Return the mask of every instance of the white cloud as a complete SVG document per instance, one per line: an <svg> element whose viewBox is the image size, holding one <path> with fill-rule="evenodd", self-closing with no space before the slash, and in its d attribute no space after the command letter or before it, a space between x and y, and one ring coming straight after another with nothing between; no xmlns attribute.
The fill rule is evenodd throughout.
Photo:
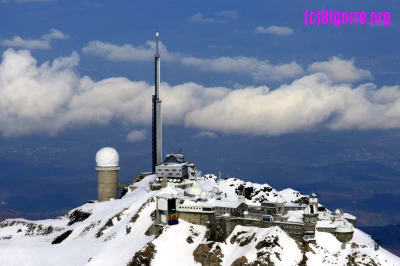
<svg viewBox="0 0 400 266"><path fill-rule="evenodd" d="M267 28L261 27L263 26L258 26L255 31L255 33L267 34L271 34L281 36L286 36L294 34L294 30L288 27L284 27L274 26L274 25Z"/></svg>
<svg viewBox="0 0 400 266"><path fill-rule="evenodd" d="M232 91L223 100L190 113L185 117L185 126L227 133L238 133L264 135L275 135L303 131L312 131L322 128L328 128L334 130L363 129L379 129L400 128L400 86L384 87L379 90L372 84L364 84L352 89L349 85L336 85L326 74L318 73L295 80L291 85L284 85L273 91L266 87L251 87Z"/></svg>
<svg viewBox="0 0 400 266"><path fill-rule="evenodd" d="M274 65L267 60L262 60L252 57L237 56L231 57L219 57L206 59L193 57L189 56L183 57L178 53L173 53L169 51L165 45L160 42L159 47L162 59L168 61L174 61L189 67L195 68L201 71L217 73L231 73L251 76L256 82L271 81L279 81L296 78L304 74L303 68L295 62ZM97 41L91 41L81 50L85 54L103 57L110 61L148 61L154 59L155 49L155 42L149 41L144 45L135 47L127 44L119 46L114 44ZM372 75L370 71L355 67L354 63L354 59L345 60L334 57L328 61L322 62L315 62L308 67L308 72L313 73L322 72L328 75L332 80L340 82L352 82L364 79L372 79ZM67 37L61 31L52 30L50 33L42 36L42 40L62 39ZM38 48L40 44L32 43L31 46ZM42 41L46 46L48 41ZM218 46L209 46L213 48Z"/></svg>
<svg viewBox="0 0 400 266"><path fill-rule="evenodd" d="M219 17L223 17L227 19L238 19L240 16L237 11L233 10L222 10L222 11L215 14L215 15Z"/></svg>
<svg viewBox="0 0 400 266"><path fill-rule="evenodd" d="M62 40L69 39L68 35L65 34L58 30L54 29L50 29L48 34L43 35L40 39L30 39L26 40L20 37L21 36L16 36L11 39L7 40L3 40L1 43L2 46L5 46L17 48L23 48L32 50L39 49L46 50L51 48L51 46L52 40L56 40L57 39Z"/></svg>
<svg viewBox="0 0 400 266"><path fill-rule="evenodd" d="M216 138L217 136L217 134L213 132L209 131L202 131L194 135L195 138Z"/></svg>
<svg viewBox="0 0 400 266"><path fill-rule="evenodd" d="M166 46L160 43L160 52L162 60L173 61L180 63L186 66L196 68L202 71L221 73L236 73L250 76L257 81L264 81L273 80L277 81L300 76L303 72L303 68L295 62L277 65L273 65L266 60L262 61L252 57L223 57L207 59L192 57L183 57L178 53L173 53L169 52ZM145 46L135 47L127 44L120 46L114 44L97 41L91 41L81 50L85 54L93 55L103 57L110 61L148 61L154 59L155 47L155 42L148 41Z"/></svg>
<svg viewBox="0 0 400 266"><path fill-rule="evenodd" d="M192 57L185 57L180 61L185 65L197 68L202 71L226 73L238 73L252 76L254 80L259 81L273 80L277 81L289 78L299 77L303 72L302 67L296 63L292 62L287 64L275 65L270 64L267 60L261 61L252 57L237 57L222 57L210 59L203 59Z"/></svg>
<svg viewBox="0 0 400 266"><path fill-rule="evenodd" d="M235 90L221 87L206 87L193 83L188 83L172 86L165 83L161 83L161 93L164 125L183 125L207 132L198 135L211 138L217 132L264 135L275 135L303 131L312 131L324 128L335 130L400 128L400 86L385 87L378 89L372 84L364 84L354 88L349 84L339 84L328 75L322 72L302 77L287 85L283 85L273 91L266 86L254 87L239 87ZM17 51L9 49L3 53L3 59L0 65L0 133L4 136L17 136L35 133L56 134L66 128L109 123L113 121L121 121L132 126L146 127L151 125L151 96L154 87L144 82L138 82L119 77L95 81L86 76L82 77L78 76L76 69L79 63L79 56L75 52L69 56L39 65L28 51ZM146 133L139 131L133 131L127 139L138 140Z"/></svg>
<svg viewBox="0 0 400 266"><path fill-rule="evenodd" d="M134 130L128 134L126 138L128 142L135 142L140 141L146 139L147 133L147 131L145 130Z"/></svg>
<svg viewBox="0 0 400 266"><path fill-rule="evenodd" d="M328 75L332 80L342 82L354 82L365 79L374 79L370 71L358 68L354 64L354 58L349 60L343 60L336 57L332 57L329 61L321 62L315 62L309 66L308 71L312 73L318 72L322 72Z"/></svg>
<svg viewBox="0 0 400 266"><path fill-rule="evenodd" d="M237 19L240 17L237 11L233 10L223 10L217 13L216 13L214 17L206 17L201 13L197 13L193 15L189 18L189 22L201 24L222 23L227 23L231 20Z"/></svg>
<svg viewBox="0 0 400 266"><path fill-rule="evenodd" d="M219 21L213 18L207 18L201 13L197 13L193 15L189 18L189 20L190 22L195 23L204 23L202 24L210 23L214 23L219 22Z"/></svg>
<svg viewBox="0 0 400 266"><path fill-rule="evenodd" d="M0 65L0 133L6 136L28 135L34 133L42 133L55 134L68 127L82 126L96 124L106 124L114 120L124 121L133 125L149 126L151 122L151 95L154 87L144 82L134 82L121 77L105 79L97 82L87 77L79 77L75 69L79 62L79 56L75 53L68 57L55 59L52 63L47 62L39 66L28 50L18 51L9 48L3 55L3 60ZM230 90L226 88L206 88L200 85L192 83L187 83L175 86L171 86L165 83L161 83L161 97L170 99L162 103L164 114L170 114L162 119L165 125L181 124L185 115L189 112L223 98Z"/></svg>
<svg viewBox="0 0 400 266"><path fill-rule="evenodd" d="M103 57L111 61L147 61L153 59L155 53L156 47L156 43L152 41L148 41L145 45L135 47L131 45L127 44L120 46L106 42L106 43L96 40L88 43L81 51L85 54L94 55L98 56ZM159 46L159 51L162 56L162 60L173 60L177 56L168 52L166 47L160 41Z"/></svg>

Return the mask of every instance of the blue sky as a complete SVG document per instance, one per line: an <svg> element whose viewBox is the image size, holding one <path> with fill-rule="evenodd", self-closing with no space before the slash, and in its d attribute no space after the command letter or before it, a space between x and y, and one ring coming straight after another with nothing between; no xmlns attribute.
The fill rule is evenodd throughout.
<svg viewBox="0 0 400 266"><path fill-rule="evenodd" d="M241 1L194 2L184 1L116 1L59 1L7 0L0 3L0 37L3 53L3 116L1 120L2 135L8 137L29 136L33 134L58 134L67 128L83 129L90 126L118 121L132 127L131 141L137 141L145 137L150 119L146 119L149 112L150 101L144 101L151 94L153 79L154 32L159 29L162 45L162 81L167 83L164 92L164 120L166 125L183 125L197 129L203 138L213 136L217 133L234 134L274 135L323 129L337 130L384 129L400 127L400 113L397 106L400 90L398 86L398 42L399 31L397 15L400 11L395 1L306 1L252 1L245 4ZM391 11L391 23L390 27L363 25L342 25L338 27L327 25L304 27L304 9L312 10L331 7L335 11ZM43 105L35 105L44 95L47 99ZM266 127L254 121L265 121ZM59 57L65 58L51 65ZM227 117L236 123L227 123ZM40 65L49 60L49 65ZM17 65L18 71L12 70Z"/></svg>

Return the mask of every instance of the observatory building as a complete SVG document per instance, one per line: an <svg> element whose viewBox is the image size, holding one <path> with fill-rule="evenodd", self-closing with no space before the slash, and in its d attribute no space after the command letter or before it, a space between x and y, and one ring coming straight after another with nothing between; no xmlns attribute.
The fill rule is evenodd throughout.
<svg viewBox="0 0 400 266"><path fill-rule="evenodd" d="M96 168L98 176L98 201L101 202L107 201L118 198L118 180L119 160L119 156L117 152L114 148L106 147L99 150L96 155Z"/></svg>
<svg viewBox="0 0 400 266"><path fill-rule="evenodd" d="M177 152L165 155L167 156L163 163L156 166L155 171L159 182L161 182L162 178L165 177L167 178L168 182L177 183L182 183L186 179L190 179L194 178L197 172L196 168L194 164L184 160L184 155L181 151L180 153Z"/></svg>

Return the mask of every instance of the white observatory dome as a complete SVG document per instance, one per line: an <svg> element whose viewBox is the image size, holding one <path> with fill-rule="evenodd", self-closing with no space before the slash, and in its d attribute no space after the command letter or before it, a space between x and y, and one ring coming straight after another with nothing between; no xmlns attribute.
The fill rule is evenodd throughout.
<svg viewBox="0 0 400 266"><path fill-rule="evenodd" d="M340 216L344 213L343 212L342 210L338 208L338 209L335 210L335 215Z"/></svg>
<svg viewBox="0 0 400 266"><path fill-rule="evenodd" d="M350 233L354 232L354 228L351 224L347 224L343 222L341 223L335 228L335 232L338 233Z"/></svg>
<svg viewBox="0 0 400 266"><path fill-rule="evenodd" d="M219 193L220 191L218 187L214 187L212 190L213 193Z"/></svg>
<svg viewBox="0 0 400 266"><path fill-rule="evenodd" d="M191 196L200 196L202 192L202 188L201 187L197 185L194 185L192 186L186 190L186 193L190 195Z"/></svg>
<svg viewBox="0 0 400 266"><path fill-rule="evenodd" d="M282 196L279 196L277 200L276 201L277 204L281 204L285 203L285 202Z"/></svg>
<svg viewBox="0 0 400 266"><path fill-rule="evenodd" d="M96 153L96 160L97 166L101 166L105 167L110 166L118 166L119 164L119 156L117 152L114 148L109 147L105 147L101 149Z"/></svg>

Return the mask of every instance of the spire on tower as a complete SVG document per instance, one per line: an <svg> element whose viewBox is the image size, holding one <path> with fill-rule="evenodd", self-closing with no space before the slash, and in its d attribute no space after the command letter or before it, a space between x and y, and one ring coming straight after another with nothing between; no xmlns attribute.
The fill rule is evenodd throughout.
<svg viewBox="0 0 400 266"><path fill-rule="evenodd" d="M156 51L155 55L156 59L158 56L158 58L160 57L159 52L159 33L157 30L156 35Z"/></svg>

